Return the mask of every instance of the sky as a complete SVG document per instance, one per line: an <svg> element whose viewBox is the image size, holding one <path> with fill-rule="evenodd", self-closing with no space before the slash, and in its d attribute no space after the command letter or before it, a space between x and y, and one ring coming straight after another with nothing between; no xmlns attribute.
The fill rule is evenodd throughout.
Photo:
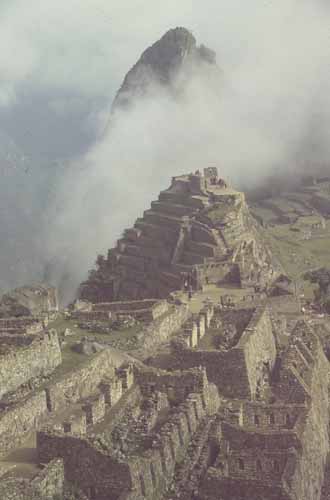
<svg viewBox="0 0 330 500"><path fill-rule="evenodd" d="M2 0L0 6L0 165L2 174L0 210L3 246L0 258L0 288L15 286L29 280L39 280L44 274L57 284L70 280L70 294L86 275L97 255L111 246L124 228L147 208L160 190L166 188L171 175L214 163L235 186L254 186L278 170L285 172L295 171L296 163L327 162L329 145L330 7L323 0L248 0L165 1L114 0ZM162 93L137 105L130 114L120 117L110 131L107 127L112 101L125 75L146 48L162 36L167 30L177 26L184 26L192 31L197 40L215 50L223 76L219 84L209 74L198 75L191 83L179 105Z"/></svg>

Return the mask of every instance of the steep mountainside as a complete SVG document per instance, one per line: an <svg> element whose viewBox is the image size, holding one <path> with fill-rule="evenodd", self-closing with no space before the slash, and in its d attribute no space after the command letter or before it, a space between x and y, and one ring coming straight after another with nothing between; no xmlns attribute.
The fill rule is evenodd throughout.
<svg viewBox="0 0 330 500"><path fill-rule="evenodd" d="M216 65L216 56L214 52L203 45L197 46L195 38L187 29L181 27L170 30L159 40L150 47L146 49L138 61L134 66L127 74L121 87L113 103L113 110L129 107L133 103L135 99L146 95L153 90L154 85L160 86L173 91L177 91L184 86L184 82L196 69L202 65L213 71L219 71Z"/></svg>

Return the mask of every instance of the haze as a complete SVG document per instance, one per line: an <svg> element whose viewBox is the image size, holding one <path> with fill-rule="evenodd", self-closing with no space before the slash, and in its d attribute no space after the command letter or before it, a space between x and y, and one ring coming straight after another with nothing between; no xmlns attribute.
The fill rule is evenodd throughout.
<svg viewBox="0 0 330 500"><path fill-rule="evenodd" d="M131 0L117 2L101 0L29 1L10 0L1 2L0 108L1 228L0 285L3 289L46 278L61 287L63 300L71 299L79 282L85 277L97 254L107 250L126 226L132 223L168 183L171 175L213 164L237 187L254 186L278 171L293 175L298 170L329 164L329 31L330 9L323 1L292 0L262 1L223 0L199 2L169 1L165 3ZM126 73L146 48L162 36L167 30L177 26L184 26L192 31L197 40L216 51L221 79L199 72L188 84L181 101L175 101L165 92L157 92L135 105L131 112L120 115L112 127L108 127L111 103Z"/></svg>

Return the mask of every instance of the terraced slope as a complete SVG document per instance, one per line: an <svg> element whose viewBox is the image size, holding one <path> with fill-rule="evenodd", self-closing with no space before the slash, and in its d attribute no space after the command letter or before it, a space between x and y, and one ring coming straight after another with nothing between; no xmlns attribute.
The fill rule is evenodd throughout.
<svg viewBox="0 0 330 500"><path fill-rule="evenodd" d="M155 297L166 297L170 291L180 289L185 279L195 288L201 288L208 283L232 283L245 286L260 284L265 286L274 280L280 270L266 246L259 235L258 225L250 215L244 195L227 187L221 179L203 176L198 172L195 174L185 175L173 178L171 186L160 194L158 200L151 203L151 208L145 211L143 217L138 219L133 227L125 231L117 246L109 251L107 258L98 258L97 269L90 272L89 279L81 285L80 294L81 298L96 302L101 301Z"/></svg>

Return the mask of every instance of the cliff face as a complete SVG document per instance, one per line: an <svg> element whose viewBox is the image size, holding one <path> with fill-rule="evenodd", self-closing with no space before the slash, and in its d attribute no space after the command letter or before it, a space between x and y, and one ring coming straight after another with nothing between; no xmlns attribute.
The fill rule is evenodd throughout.
<svg viewBox="0 0 330 500"><path fill-rule="evenodd" d="M180 77L189 78L195 69L201 66L216 68L216 56L213 51L202 45L198 47L195 38L189 31L181 27L168 31L161 39L145 50L139 60L127 74L121 87L117 94L113 104L113 111L127 108L133 103L135 98L144 96L151 92L154 86L160 86L169 90L177 90L180 86Z"/></svg>
<svg viewBox="0 0 330 500"><path fill-rule="evenodd" d="M264 288L276 279L279 270L270 252L259 238L258 231L246 205L244 194L229 188L223 180L218 178L216 169L205 169L205 176L198 172L173 178L170 188L161 192L157 201L152 202L151 209L145 211L143 217L138 219L133 227L125 231L122 239L118 240L117 247L109 251L107 258L99 257L97 263L97 269L90 272L89 279L80 287L80 297L94 302L155 297L165 297L172 291L179 289L187 279L196 290L208 283L230 283L243 286L256 286Z"/></svg>

